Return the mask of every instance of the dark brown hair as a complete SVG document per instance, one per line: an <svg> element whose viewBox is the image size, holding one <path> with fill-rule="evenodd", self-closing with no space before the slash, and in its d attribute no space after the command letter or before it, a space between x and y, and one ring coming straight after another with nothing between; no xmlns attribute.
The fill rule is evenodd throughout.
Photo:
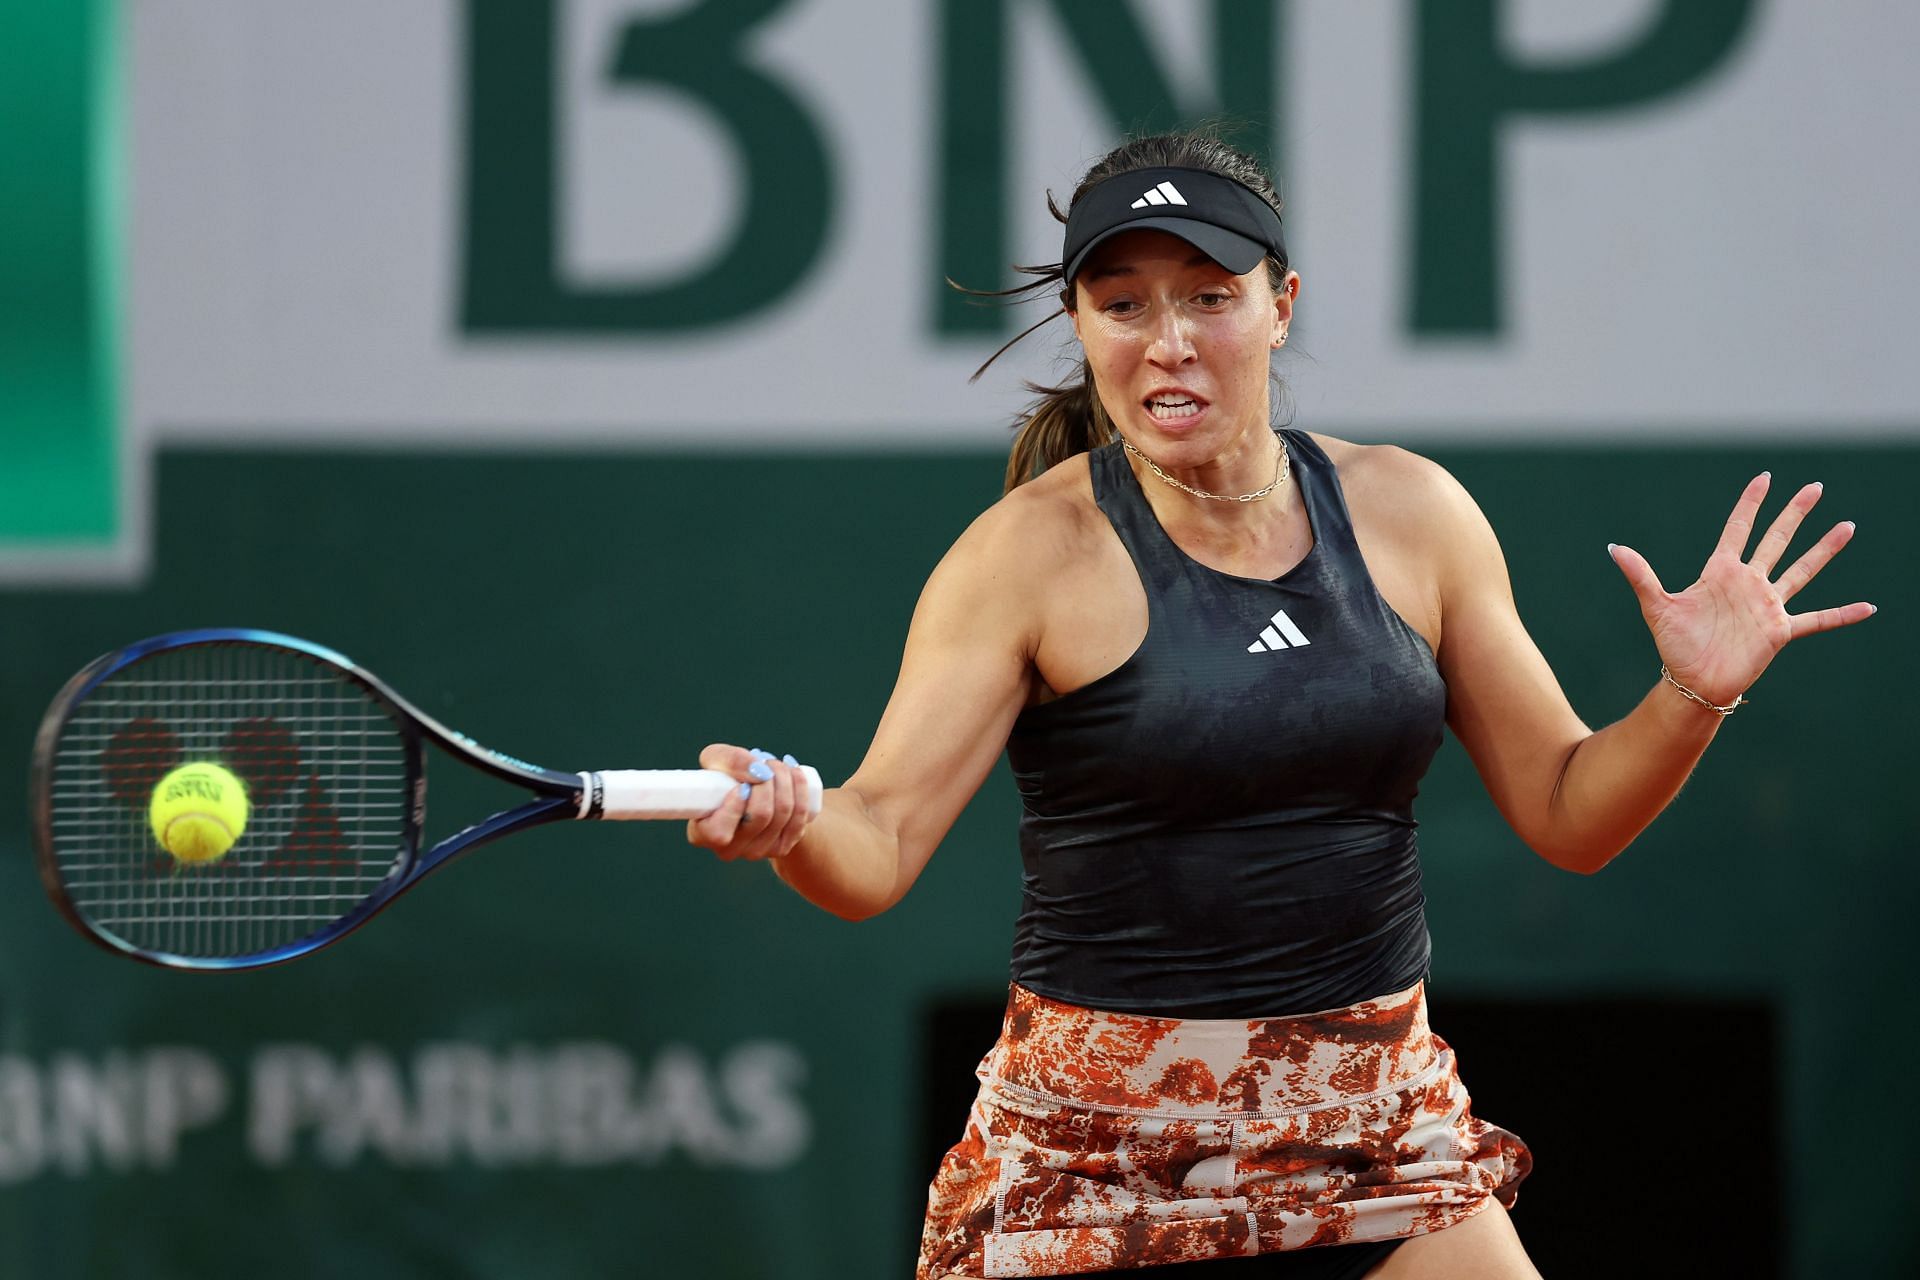
<svg viewBox="0 0 1920 1280"><path fill-rule="evenodd" d="M1091 369L1083 359L1078 377L1058 385L1027 384L1037 397L1017 420L1003 490L1007 493L1067 458L1113 441L1115 430L1094 386ZM1188 131L1130 139L1094 163L1082 177L1066 210L1062 210L1049 192L1048 209L1064 225L1073 204L1094 186L1110 178L1138 169L1176 167L1204 170L1247 186L1280 212L1282 202L1261 162L1222 139L1213 129ZM1073 310L1073 285L1064 279L1063 263L1015 266L1015 270L1036 278L1007 291L966 291L980 296L1024 300L1057 289L1061 308L1013 338L975 371L976 379L1005 351L1059 314ZM1284 289L1289 266L1285 256L1268 255L1269 277L1277 294Z"/></svg>

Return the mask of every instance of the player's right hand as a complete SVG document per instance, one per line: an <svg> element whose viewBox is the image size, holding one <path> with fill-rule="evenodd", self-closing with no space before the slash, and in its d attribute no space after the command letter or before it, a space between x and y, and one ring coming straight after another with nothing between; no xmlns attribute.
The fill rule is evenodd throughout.
<svg viewBox="0 0 1920 1280"><path fill-rule="evenodd" d="M686 834L690 844L711 850L724 860L761 860L785 856L798 843L812 817L807 778L791 755L780 757L764 751L717 743L708 746L699 754L700 767L727 773L741 784L733 789L723 803L709 814L689 821Z"/></svg>

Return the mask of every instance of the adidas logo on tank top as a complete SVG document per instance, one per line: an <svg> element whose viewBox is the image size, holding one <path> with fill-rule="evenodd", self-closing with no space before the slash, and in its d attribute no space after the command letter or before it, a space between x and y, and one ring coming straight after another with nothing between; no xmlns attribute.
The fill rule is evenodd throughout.
<svg viewBox="0 0 1920 1280"><path fill-rule="evenodd" d="M1267 626L1262 629L1259 639L1247 647L1247 653L1273 652L1287 649L1308 646L1311 642L1283 610L1275 613Z"/></svg>

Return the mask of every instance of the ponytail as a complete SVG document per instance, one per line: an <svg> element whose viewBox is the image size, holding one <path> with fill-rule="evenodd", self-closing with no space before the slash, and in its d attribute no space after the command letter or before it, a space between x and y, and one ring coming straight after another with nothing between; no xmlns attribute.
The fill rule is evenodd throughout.
<svg viewBox="0 0 1920 1280"><path fill-rule="evenodd" d="M1116 438L1115 429L1094 386L1090 369L1083 360L1079 379L1051 387L1028 383L1038 397L1029 407L1013 438L1002 494L1009 492L1070 457L1103 446Z"/></svg>

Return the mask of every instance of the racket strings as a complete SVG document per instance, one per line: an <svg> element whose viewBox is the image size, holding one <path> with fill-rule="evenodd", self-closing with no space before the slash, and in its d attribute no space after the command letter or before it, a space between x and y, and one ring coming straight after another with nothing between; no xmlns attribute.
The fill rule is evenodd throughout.
<svg viewBox="0 0 1920 1280"><path fill-rule="evenodd" d="M55 747L49 797L54 861L74 908L97 928L140 950L211 959L255 955L313 936L377 891L403 858L409 837L409 743L392 717L360 685L297 652L257 645L220 644L161 651L110 676L72 711ZM161 846L150 825L149 806L154 787L171 770L187 763L217 763L241 778L251 809L239 840L223 857L198 863L179 860Z"/></svg>

